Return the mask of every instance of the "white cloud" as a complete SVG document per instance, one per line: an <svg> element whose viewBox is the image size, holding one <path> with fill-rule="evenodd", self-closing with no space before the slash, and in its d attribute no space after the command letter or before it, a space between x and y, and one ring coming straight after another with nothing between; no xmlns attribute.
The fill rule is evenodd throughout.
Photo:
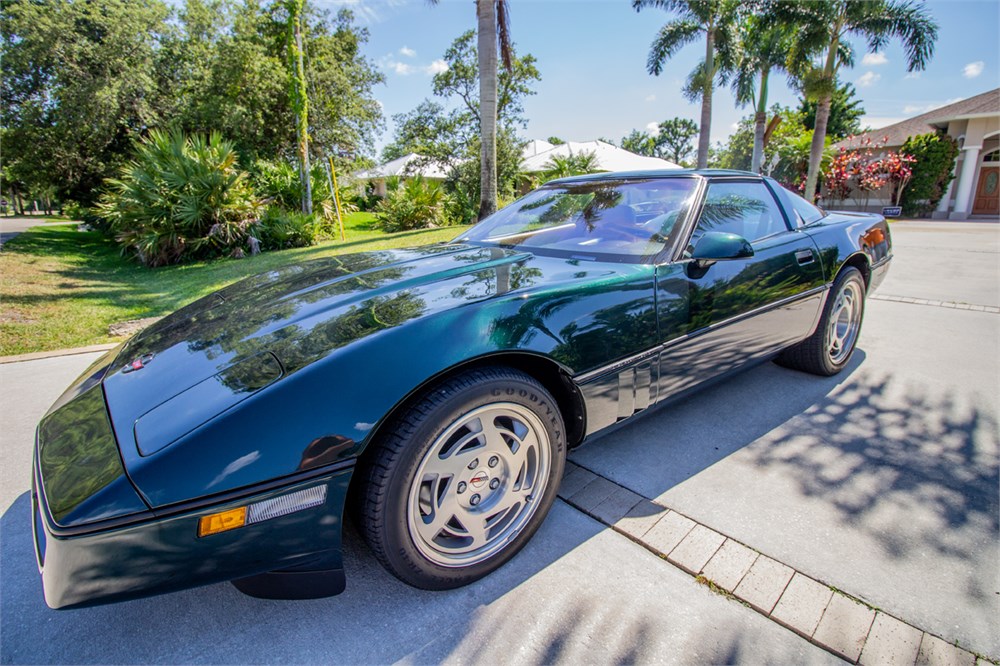
<svg viewBox="0 0 1000 666"><path fill-rule="evenodd" d="M381 57L378 61L378 66L387 71L389 71L401 76L407 76L420 73L430 76L447 71L449 68L448 64L443 60L438 59L433 61L427 65L412 64L399 61L392 54Z"/></svg>
<svg viewBox="0 0 1000 666"><path fill-rule="evenodd" d="M857 84L862 87L869 87L875 84L881 79L881 75L871 71L867 71L857 80Z"/></svg>
<svg viewBox="0 0 1000 666"><path fill-rule="evenodd" d="M433 61L431 64L424 68L425 73L432 75L448 71L449 67L447 63L443 60L439 59Z"/></svg>
<svg viewBox="0 0 1000 666"><path fill-rule="evenodd" d="M963 69L963 76L970 79L975 78L981 75L986 64L982 61L976 61L965 65Z"/></svg>
<svg viewBox="0 0 1000 666"><path fill-rule="evenodd" d="M913 71L915 72L911 72L907 73L904 77L904 80L914 79L918 79L922 76L920 71Z"/></svg>
<svg viewBox="0 0 1000 666"><path fill-rule="evenodd" d="M397 9L407 4L407 0L326 0L326 4L331 5L335 10L345 6L353 12L360 23L369 25L379 23L397 13Z"/></svg>
<svg viewBox="0 0 1000 666"><path fill-rule="evenodd" d="M647 102L652 102L656 100L656 96L655 94L651 94L647 96L646 95L645 100Z"/></svg>
<svg viewBox="0 0 1000 666"><path fill-rule="evenodd" d="M649 123L645 127L646 132L656 137L659 133L659 122L654 121Z"/></svg>
<svg viewBox="0 0 1000 666"><path fill-rule="evenodd" d="M416 56L416 51L406 46L404 46L399 49L400 54L405 57L411 58Z"/></svg>
<svg viewBox="0 0 1000 666"><path fill-rule="evenodd" d="M886 56L882 53L874 52L876 53L866 53L862 60L862 65L867 66L878 66L887 64L889 62Z"/></svg>

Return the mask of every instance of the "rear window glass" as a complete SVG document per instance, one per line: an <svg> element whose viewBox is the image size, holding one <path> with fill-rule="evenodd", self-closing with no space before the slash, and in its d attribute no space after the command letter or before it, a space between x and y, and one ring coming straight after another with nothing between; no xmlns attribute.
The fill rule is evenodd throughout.
<svg viewBox="0 0 1000 666"><path fill-rule="evenodd" d="M826 215L824 211L816 206L810 203L797 194L783 187L786 199L793 210L797 215L800 225L807 225L817 221Z"/></svg>

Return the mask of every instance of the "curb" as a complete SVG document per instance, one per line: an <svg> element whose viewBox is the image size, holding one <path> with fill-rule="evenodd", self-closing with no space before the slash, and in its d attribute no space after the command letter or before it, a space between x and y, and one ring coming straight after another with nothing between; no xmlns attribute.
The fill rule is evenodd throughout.
<svg viewBox="0 0 1000 666"><path fill-rule="evenodd" d="M653 501L568 460L558 496L564 501L682 570L713 591L741 603L816 645L851 663L940 664L979 666L997 662L911 625L854 596L808 576L657 502Z"/></svg>
<svg viewBox="0 0 1000 666"><path fill-rule="evenodd" d="M884 294L873 294L868 297L873 300L940 307L962 310L966 310L991 313L996 314L1000 314L1000 307L987 305L972 304L964 302L932 300L919 298Z"/></svg>
<svg viewBox="0 0 1000 666"><path fill-rule="evenodd" d="M46 351L7 356L0 356L0 364L5 364L44 359L49 358L90 353L111 350L120 345L120 343L110 343L69 349Z"/></svg>

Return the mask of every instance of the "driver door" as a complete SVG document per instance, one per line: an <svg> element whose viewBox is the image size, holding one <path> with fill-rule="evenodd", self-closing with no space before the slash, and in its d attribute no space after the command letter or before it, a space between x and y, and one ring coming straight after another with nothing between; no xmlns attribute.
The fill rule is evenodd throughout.
<svg viewBox="0 0 1000 666"><path fill-rule="evenodd" d="M825 282L816 246L807 234L791 229L772 192L762 180L709 180L702 208L687 245L686 258L703 235L709 231L733 233L750 241L755 253L749 258L717 261L704 267L686 260L658 267L658 318L666 347L660 361L659 398L664 398L736 369L751 360L766 357L810 335L816 323L822 303Z"/></svg>

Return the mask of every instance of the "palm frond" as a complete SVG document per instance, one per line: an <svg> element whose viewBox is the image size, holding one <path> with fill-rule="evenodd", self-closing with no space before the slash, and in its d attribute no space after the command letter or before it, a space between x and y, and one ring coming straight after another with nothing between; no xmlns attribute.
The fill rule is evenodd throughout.
<svg viewBox="0 0 1000 666"><path fill-rule="evenodd" d="M907 70L924 69L932 56L937 38L937 24L928 13L922 2L886 0L864 2L853 0L849 5L850 29L867 37L869 49L874 52L882 50L892 37L902 40L907 59Z"/></svg>
<svg viewBox="0 0 1000 666"><path fill-rule="evenodd" d="M513 66L513 51L509 27L510 23L509 10L509 6L506 0L496 0L497 31L498 45L499 50L504 69L508 72L512 72Z"/></svg>
<svg viewBox="0 0 1000 666"><path fill-rule="evenodd" d="M650 74L657 75L661 73L666 62L683 47L692 42L703 32L702 26L694 21L686 20L677 20L665 24L658 33L651 46L647 62L647 70Z"/></svg>

